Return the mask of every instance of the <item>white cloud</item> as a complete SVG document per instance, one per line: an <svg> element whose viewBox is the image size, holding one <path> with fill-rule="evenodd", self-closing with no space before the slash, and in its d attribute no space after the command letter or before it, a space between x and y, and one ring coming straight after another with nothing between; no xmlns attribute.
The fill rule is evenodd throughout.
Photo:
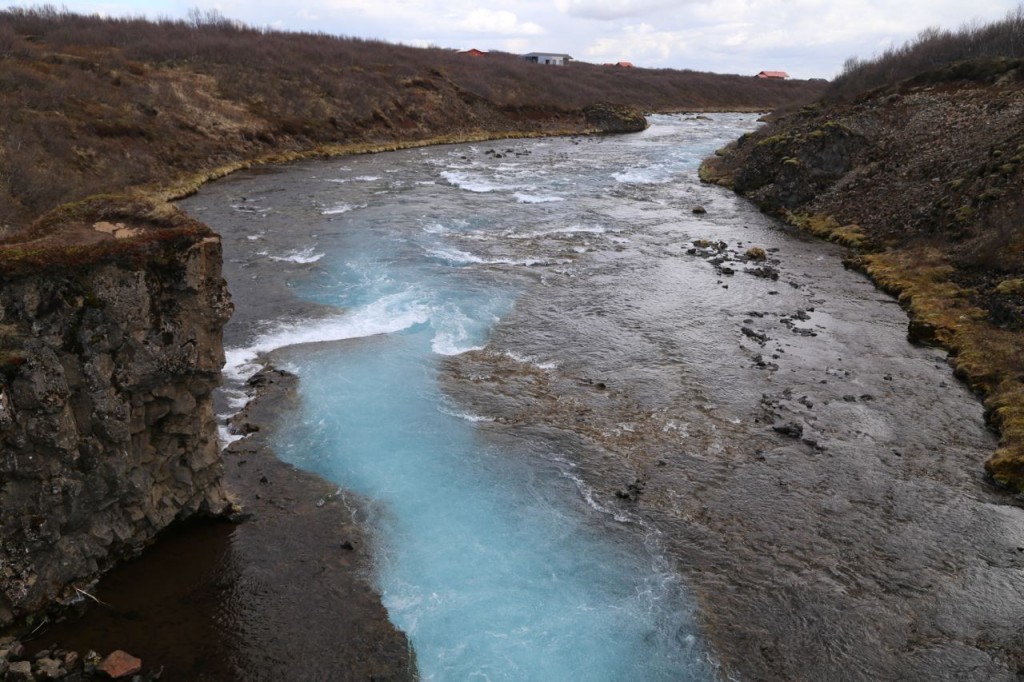
<svg viewBox="0 0 1024 682"><path fill-rule="evenodd" d="M584 52L590 60L601 63L628 61L642 63L646 66L655 66L670 59L674 51L685 47L686 41L682 33L658 31L650 24L626 25L620 34L615 36L606 36L599 38L586 47Z"/></svg>
<svg viewBox="0 0 1024 682"><path fill-rule="evenodd" d="M906 42L931 25L954 29L975 19L984 22L1002 19L1020 0L847 0L515 0L362 0L299 0L289 3L278 0L62 0L71 12L185 18L190 8L218 9L226 16L253 26L268 26L448 47L472 46L521 52L552 50L599 62L630 60L639 66L681 68L728 73L754 73L763 69L780 69L799 77L832 77L850 55L868 59L890 45ZM12 0L18 6L36 6L39 0Z"/></svg>
<svg viewBox="0 0 1024 682"><path fill-rule="evenodd" d="M607 20L648 15L654 12L682 4L677 0L558 0L557 4L560 10L572 17Z"/></svg>
<svg viewBox="0 0 1024 682"><path fill-rule="evenodd" d="M516 14L505 10L475 9L456 25L456 29L473 33L507 35L539 35L545 32L541 26L533 22L526 22L520 23Z"/></svg>

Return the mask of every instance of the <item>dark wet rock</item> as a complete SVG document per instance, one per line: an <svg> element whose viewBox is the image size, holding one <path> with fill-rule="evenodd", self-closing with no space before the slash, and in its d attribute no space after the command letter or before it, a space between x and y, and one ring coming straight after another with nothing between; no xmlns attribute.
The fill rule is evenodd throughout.
<svg viewBox="0 0 1024 682"><path fill-rule="evenodd" d="M793 438L799 438L803 435L804 429L803 424L796 422L780 422L772 425L772 430L782 435Z"/></svg>
<svg viewBox="0 0 1024 682"><path fill-rule="evenodd" d="M32 670L32 662L23 660L10 663L6 675L5 682L34 682L34 676Z"/></svg>
<svg viewBox="0 0 1024 682"><path fill-rule="evenodd" d="M755 268L747 269L746 272L754 276L775 281L779 280L779 273L776 268L769 266L760 266Z"/></svg>
<svg viewBox="0 0 1024 682"><path fill-rule="evenodd" d="M613 133L620 133L641 132L647 128L648 122L642 112L630 106L605 103L596 103L584 107L583 112L587 124L602 132Z"/></svg>
<svg viewBox="0 0 1024 682"><path fill-rule="evenodd" d="M742 334L758 342L759 344L764 345L770 338L764 333L758 332L751 328L744 325L741 329Z"/></svg>
<svg viewBox="0 0 1024 682"><path fill-rule="evenodd" d="M0 647L0 658L4 658L8 660L17 660L23 657L25 653L25 648L23 644L12 637L7 638L7 643Z"/></svg>
<svg viewBox="0 0 1024 682"><path fill-rule="evenodd" d="M47 657L36 659L34 666L34 672L37 678L43 680L59 679L66 676L67 672L64 668L61 661Z"/></svg>
<svg viewBox="0 0 1024 682"><path fill-rule="evenodd" d="M639 499L644 489L644 482L640 478L630 484L624 489L615 490L615 496L620 499L635 502Z"/></svg>
<svg viewBox="0 0 1024 682"><path fill-rule="evenodd" d="M937 344L936 334L937 330L935 326L929 323L919 319L911 319L908 326L907 338L912 343L924 345L933 345Z"/></svg>
<svg viewBox="0 0 1024 682"><path fill-rule="evenodd" d="M698 215L703 215L707 213L707 210L702 206L697 206L692 209L692 213Z"/></svg>

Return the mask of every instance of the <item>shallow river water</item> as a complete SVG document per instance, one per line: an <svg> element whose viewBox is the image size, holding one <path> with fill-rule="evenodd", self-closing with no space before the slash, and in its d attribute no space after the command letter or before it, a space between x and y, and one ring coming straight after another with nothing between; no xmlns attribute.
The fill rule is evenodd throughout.
<svg viewBox="0 0 1024 682"><path fill-rule="evenodd" d="M264 357L299 374L302 409L276 437L278 454L358 495L373 536L374 578L394 623L410 636L423 680L1015 679L1024 661L1024 515L981 480L981 463L994 445L976 400L952 379L941 354L905 342L906 317L893 301L841 265L841 250L796 236L726 191L698 183L698 161L757 124L752 115L655 116L650 129L637 135L459 145L295 165L235 176L206 188L182 207L224 235L225 271L238 310L229 328L225 412L245 401L239 383Z"/></svg>

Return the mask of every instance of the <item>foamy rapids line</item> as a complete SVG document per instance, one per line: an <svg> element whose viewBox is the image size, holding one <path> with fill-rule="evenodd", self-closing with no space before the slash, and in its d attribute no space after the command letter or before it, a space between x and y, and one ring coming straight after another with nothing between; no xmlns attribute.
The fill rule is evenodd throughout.
<svg viewBox="0 0 1024 682"><path fill-rule="evenodd" d="M265 366L264 358L274 351L298 345L339 341L396 333L421 324L434 323L435 330L431 345L433 353L450 356L481 349L481 345L469 345L471 334L464 328L465 316L455 315L445 306L439 306L417 299L414 291L406 291L385 296L363 307L335 316L302 320L280 324L255 338L249 346L226 349L223 373L230 384L223 389L232 413L218 415L223 423L243 408L252 397L244 388L246 381ZM221 440L225 445L241 438L221 427Z"/></svg>

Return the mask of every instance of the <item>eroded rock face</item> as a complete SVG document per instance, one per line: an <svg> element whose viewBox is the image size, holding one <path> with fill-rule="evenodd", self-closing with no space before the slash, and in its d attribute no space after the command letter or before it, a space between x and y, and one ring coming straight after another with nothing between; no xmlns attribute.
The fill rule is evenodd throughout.
<svg viewBox="0 0 1024 682"><path fill-rule="evenodd" d="M646 117L638 110L629 106L599 103L586 106L583 111L587 124L603 132L610 133L625 133L640 132L646 129L648 125Z"/></svg>
<svg viewBox="0 0 1024 682"><path fill-rule="evenodd" d="M222 469L211 396L223 364L222 329L232 309L221 271L220 239L208 233L192 239L184 250L155 250L135 267L112 263L51 269L37 274L0 276L0 611L0 627L55 600L74 596L76 584L83 584L119 558L136 554L172 521L201 511L218 512L227 504L220 483Z"/></svg>

